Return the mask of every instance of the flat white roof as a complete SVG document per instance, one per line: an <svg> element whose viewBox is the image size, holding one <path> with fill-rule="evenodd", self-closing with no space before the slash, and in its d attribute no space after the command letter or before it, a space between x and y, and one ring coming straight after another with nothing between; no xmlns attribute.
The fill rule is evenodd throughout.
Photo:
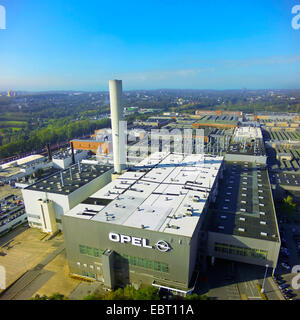
<svg viewBox="0 0 300 320"><path fill-rule="evenodd" d="M104 207L100 206L80 204L66 214L81 217L79 211L88 208L97 211L96 215L89 216L89 219L109 223L180 235L191 237L204 209L210 191L214 184L224 157L217 157L193 154L189 155L177 154L155 153L142 161L139 165L125 173L89 197L94 198L112 200L109 204ZM144 171L135 171L137 167ZM144 165L149 168L146 172ZM88 219L86 215L83 215L84 219Z"/></svg>

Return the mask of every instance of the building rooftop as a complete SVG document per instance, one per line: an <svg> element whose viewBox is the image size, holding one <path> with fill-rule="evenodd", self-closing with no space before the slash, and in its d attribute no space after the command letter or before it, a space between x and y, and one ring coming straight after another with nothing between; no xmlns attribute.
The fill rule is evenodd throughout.
<svg viewBox="0 0 300 320"><path fill-rule="evenodd" d="M134 167L92 195L85 203L86 210L94 210L96 214L89 216L92 220L150 230L191 237L199 221L211 189L214 185L218 173L223 161L223 157L214 157L206 155L188 155L157 152L142 161L138 166ZM65 215L79 217L83 207L79 205ZM106 206L99 206L99 204L107 202ZM82 216L86 219L87 215Z"/></svg>
<svg viewBox="0 0 300 320"><path fill-rule="evenodd" d="M237 143L232 142L229 146L227 152L229 154L251 155L256 156L266 156L266 152L264 142L260 139L258 139L254 142L249 143L243 142L235 142Z"/></svg>
<svg viewBox="0 0 300 320"><path fill-rule="evenodd" d="M246 138L255 139L262 139L262 132L260 127L252 127L248 126L244 127L242 126L236 128L234 134L234 138L239 138L248 139Z"/></svg>
<svg viewBox="0 0 300 320"><path fill-rule="evenodd" d="M266 167L258 164L247 162L231 162L225 161L226 168L223 178L219 186L219 193L213 208L209 212L205 224L208 231L216 232L247 237L275 241L279 241L272 195Z"/></svg>
<svg viewBox="0 0 300 320"><path fill-rule="evenodd" d="M271 172L270 175L270 180L271 184L277 184L285 186L295 187L299 187L300 189L300 173L288 173L278 172L280 173L275 172Z"/></svg>
<svg viewBox="0 0 300 320"><path fill-rule="evenodd" d="M79 188L100 176L101 175L110 170L113 169L113 166L107 165L102 165L76 164L67 169L47 177L47 178L40 180L36 183L24 189L29 190L40 191L50 193L54 193L66 195L70 194L75 191Z"/></svg>

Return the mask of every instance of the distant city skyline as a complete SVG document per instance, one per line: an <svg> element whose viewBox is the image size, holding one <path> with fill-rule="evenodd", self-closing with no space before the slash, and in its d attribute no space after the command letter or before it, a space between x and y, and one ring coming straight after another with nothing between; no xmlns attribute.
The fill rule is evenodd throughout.
<svg viewBox="0 0 300 320"><path fill-rule="evenodd" d="M123 79L123 90L180 89L300 89L300 30L294 30L291 25L293 16L291 10L294 5L299 4L298 0L286 0L278 1L268 0L247 2L218 0L212 2L185 0L154 0L146 2L134 0L110 2L106 1L46 0L42 1L30 0L21 3L15 0L0 0L0 4L6 8L6 30L0 30L0 91L51 91L62 90L85 91L108 91L108 79Z"/></svg>

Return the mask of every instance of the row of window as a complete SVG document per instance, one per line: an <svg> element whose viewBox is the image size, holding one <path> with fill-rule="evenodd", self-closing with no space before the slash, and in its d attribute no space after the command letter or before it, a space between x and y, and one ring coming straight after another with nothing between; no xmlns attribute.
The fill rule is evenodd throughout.
<svg viewBox="0 0 300 320"><path fill-rule="evenodd" d="M96 275L94 273L86 271L82 271L82 275L86 277L92 278L96 279Z"/></svg>
<svg viewBox="0 0 300 320"><path fill-rule="evenodd" d="M40 219L40 216L39 215L27 214L27 215L29 218Z"/></svg>
<svg viewBox="0 0 300 320"><path fill-rule="evenodd" d="M34 225L41 226L43 225L40 223L35 222L31 221L30 220L30 225Z"/></svg>
<svg viewBox="0 0 300 320"><path fill-rule="evenodd" d="M153 270L167 273L169 272L169 268L168 264L156 261L149 260L144 258L129 256L121 253L120 257L127 260L128 264ZM83 245L79 245L79 253L94 257L101 257L104 251L100 249L94 248L87 246ZM119 262L121 262L120 260L119 258Z"/></svg>
<svg viewBox="0 0 300 320"><path fill-rule="evenodd" d="M254 249L241 247L225 244L219 243L215 243L215 246L214 251L229 254L245 256L266 260L267 258L267 251L259 249Z"/></svg>
<svg viewBox="0 0 300 320"><path fill-rule="evenodd" d="M168 264L143 258L130 256L129 255L121 254L120 256L128 261L129 265L132 265L144 268L151 269L157 271L168 273L169 272L169 268Z"/></svg>
<svg viewBox="0 0 300 320"><path fill-rule="evenodd" d="M79 251L82 255L83 254L90 256L97 257L101 257L101 255L102 255L104 251L100 249L89 247L90 246L79 245Z"/></svg>

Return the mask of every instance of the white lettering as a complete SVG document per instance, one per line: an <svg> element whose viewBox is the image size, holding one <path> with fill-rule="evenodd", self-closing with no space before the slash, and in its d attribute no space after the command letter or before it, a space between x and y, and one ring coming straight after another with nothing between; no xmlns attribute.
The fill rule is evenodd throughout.
<svg viewBox="0 0 300 320"><path fill-rule="evenodd" d="M296 14L297 15L293 17L292 22L292 28L296 30L300 29L300 5L295 5L292 9L292 14Z"/></svg>
<svg viewBox="0 0 300 320"><path fill-rule="evenodd" d="M6 289L6 271L4 266L0 265L0 289Z"/></svg>
<svg viewBox="0 0 300 320"><path fill-rule="evenodd" d="M300 274L298 272L300 272L300 265L297 265L292 268L292 273L298 273L298 274L293 277L292 280L292 285L293 289L298 290L300 288L300 284L299 282L300 278Z"/></svg>
<svg viewBox="0 0 300 320"><path fill-rule="evenodd" d="M120 242L120 235L115 233L109 233L109 239L112 241L116 242Z"/></svg>
<svg viewBox="0 0 300 320"><path fill-rule="evenodd" d="M6 29L6 10L4 6L0 5L0 29Z"/></svg>
<svg viewBox="0 0 300 320"><path fill-rule="evenodd" d="M147 239L142 239L142 246L148 248L152 248L152 246L147 245L147 241L148 243Z"/></svg>
<svg viewBox="0 0 300 320"><path fill-rule="evenodd" d="M120 242L123 243L129 243L131 241L131 237L129 236L124 235L120 235Z"/></svg>
<svg viewBox="0 0 300 320"><path fill-rule="evenodd" d="M149 240L144 238L134 237L133 237L126 235L119 234L111 232L110 234L109 232L109 240L110 240L114 242L127 243L131 243L132 245L146 248L150 248L153 249L154 247L150 245L149 244ZM155 246L158 250L162 252L166 252L170 250L171 249L168 243L162 240L159 240Z"/></svg>
<svg viewBox="0 0 300 320"><path fill-rule="evenodd" d="M141 241L143 239L140 238L132 237L132 245L139 246L141 247L142 246Z"/></svg>

